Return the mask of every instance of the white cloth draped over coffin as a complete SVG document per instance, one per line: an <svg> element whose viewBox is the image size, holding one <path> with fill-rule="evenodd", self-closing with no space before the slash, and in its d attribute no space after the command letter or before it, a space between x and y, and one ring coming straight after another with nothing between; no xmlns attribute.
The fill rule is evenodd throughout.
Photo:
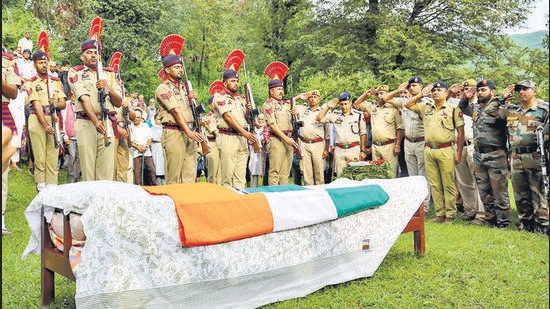
<svg viewBox="0 0 550 309"><path fill-rule="evenodd" d="M76 303L78 308L220 308L249 308L287 299L304 296L325 286L370 276L375 272L406 225L427 195L427 183L423 176L414 176L395 179L353 181L348 179L339 179L332 183L318 187L345 187L372 184L379 184L390 196L388 202L380 207L363 211L346 217L305 227L207 246L181 247L178 231L178 222L173 200L166 196L152 196L140 187L125 183L104 181L86 182L54 187L39 194L24 213L33 232L23 256L39 252L40 230L40 207L44 204L47 217L51 217L54 207L83 214L82 221L87 238L76 275ZM370 239L370 251L362 251L362 243L365 238Z"/></svg>

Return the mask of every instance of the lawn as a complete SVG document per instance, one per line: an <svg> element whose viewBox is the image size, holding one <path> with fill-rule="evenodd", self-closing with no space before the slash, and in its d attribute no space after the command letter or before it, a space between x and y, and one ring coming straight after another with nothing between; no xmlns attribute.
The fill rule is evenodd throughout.
<svg viewBox="0 0 550 309"><path fill-rule="evenodd" d="M377 271L372 277L326 287L307 296L268 305L263 308L549 308L549 246L548 237L542 235L516 231L514 223L506 229L495 229L484 226L472 226L458 219L453 225L426 222L426 256L419 258L413 252L412 233L401 235ZM33 179L25 166L22 171L11 171L9 178L9 192L6 217L6 223L13 235L2 237L2 308L40 308L40 255L31 255L26 261L20 258L31 233L23 214L35 194ZM49 308L74 308L75 283L58 275L56 279L56 300ZM513 210L512 217L517 224L517 213ZM61 179L66 179L65 171L62 170Z"/></svg>

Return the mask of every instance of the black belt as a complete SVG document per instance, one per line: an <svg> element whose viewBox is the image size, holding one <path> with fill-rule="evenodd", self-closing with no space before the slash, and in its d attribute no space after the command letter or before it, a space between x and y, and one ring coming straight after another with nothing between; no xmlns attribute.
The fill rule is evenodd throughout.
<svg viewBox="0 0 550 309"><path fill-rule="evenodd" d="M537 151L537 147L535 146L519 146L513 148L513 152L517 154L533 153Z"/></svg>
<svg viewBox="0 0 550 309"><path fill-rule="evenodd" d="M475 151L479 153L488 153L493 152L499 150L504 150L504 147L493 146L487 145L489 146L479 146L475 147Z"/></svg>

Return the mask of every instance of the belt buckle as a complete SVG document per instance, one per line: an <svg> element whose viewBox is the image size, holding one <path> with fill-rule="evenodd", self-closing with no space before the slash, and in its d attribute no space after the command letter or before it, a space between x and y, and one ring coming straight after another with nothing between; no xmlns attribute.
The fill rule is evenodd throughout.
<svg viewBox="0 0 550 309"><path fill-rule="evenodd" d="M344 149L349 149L351 145L352 144L344 144Z"/></svg>
<svg viewBox="0 0 550 309"><path fill-rule="evenodd" d="M417 138L410 138L408 139L412 142L417 142Z"/></svg>
<svg viewBox="0 0 550 309"><path fill-rule="evenodd" d="M430 143L430 148L435 149L439 149L439 144L435 143Z"/></svg>

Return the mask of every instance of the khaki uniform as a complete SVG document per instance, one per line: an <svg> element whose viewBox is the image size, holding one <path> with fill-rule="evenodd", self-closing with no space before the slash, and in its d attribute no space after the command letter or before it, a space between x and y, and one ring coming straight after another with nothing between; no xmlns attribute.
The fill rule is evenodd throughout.
<svg viewBox="0 0 550 309"><path fill-rule="evenodd" d="M55 148L53 135L47 133L39 120L33 107L33 101L39 101L41 106L46 123L52 125L52 116L50 113L50 106L48 100L47 80L42 78L37 75L26 83L28 98L32 111L28 118L28 130L32 142L34 157L34 175L36 184L58 184L58 170L57 165L59 153L59 149ZM55 97L55 101L65 98L61 82L57 77L50 76L50 92ZM64 141L59 140L60 144Z"/></svg>
<svg viewBox="0 0 550 309"><path fill-rule="evenodd" d="M391 164L394 170L393 174L396 178L398 169L398 157L394 151L394 147L401 141L397 141L397 131L404 129L401 115L398 109L389 104L385 104L381 106L376 102L366 102L360 105L360 110L370 113L372 138L372 160L378 160L383 159Z"/></svg>
<svg viewBox="0 0 550 309"><path fill-rule="evenodd" d="M293 147L284 142L280 137L270 130L270 137L268 143L268 148L269 164L268 177L269 185L277 185L288 184L294 151ZM292 134L292 126L290 109L290 105L284 101L280 101L270 97L263 105L266 122L268 127L272 124L276 124L284 134L291 138Z"/></svg>
<svg viewBox="0 0 550 309"><path fill-rule="evenodd" d="M219 134L216 139L216 145L219 151L220 162L221 184L227 186L231 186L237 188L244 188L246 185L246 177L247 161L249 153L247 139L243 136L234 128L229 125L223 117L224 113L231 113L237 124L244 128L249 128L245 117L246 111L246 99L241 95L232 95L231 93L219 92L214 95L213 103L218 121Z"/></svg>
<svg viewBox="0 0 550 309"><path fill-rule="evenodd" d="M76 99L75 106L76 119L75 124L75 131L77 136L82 176L82 181L99 180L112 180L114 167L115 147L113 143L106 147L104 141L104 136L98 132L93 124L89 119L85 112L80 98L84 95L88 95L93 109L97 117L101 118L101 108L98 98L98 90L96 87L97 77L96 72L83 65L79 65L69 69L68 75L69 81L69 85ZM105 126L112 141L114 140L116 132L115 133L116 122L114 106L110 101L110 97L107 95L106 102L107 108L111 116L108 122ZM120 96L120 87L113 71L104 70L103 75L104 75L110 90L115 92Z"/></svg>
<svg viewBox="0 0 550 309"><path fill-rule="evenodd" d="M114 139L115 153L115 165L113 179L115 181L128 182L128 176L129 164L130 148L128 143L128 139L123 137L122 135L119 135L118 138ZM117 113L116 117L118 121L118 127L122 127L128 130L129 125L125 123L122 110L122 107L114 107Z"/></svg>
<svg viewBox="0 0 550 309"><path fill-rule="evenodd" d="M410 100L407 98L395 98L396 107L401 108L405 136L404 149L403 148L408 174L411 176L418 176L420 175L426 177L425 158L424 159L425 145L425 137L423 121L419 114L418 114L403 106ZM425 213L428 213L430 204L431 196L430 190L428 185L428 195L424 202ZM419 103L430 101L432 100L429 98L423 98Z"/></svg>
<svg viewBox="0 0 550 309"><path fill-rule="evenodd" d="M456 188L454 176L454 157L455 151L454 146L456 138L455 133L456 128L464 126L464 121L462 113L458 108L446 103L437 108L432 100L424 103L418 103L412 106L411 110L418 113L422 116L424 125L426 142L425 155L425 160L428 182L429 182L436 212L436 216L444 216L449 219L454 219L456 216Z"/></svg>
<svg viewBox="0 0 550 309"><path fill-rule="evenodd" d="M337 176L341 174L348 161L359 160L360 158L361 144L361 135L367 135L366 123L362 112L352 109L349 114L345 115L339 110L333 110L327 113L325 117L320 121L323 123L333 122L335 134L334 163Z"/></svg>
<svg viewBox="0 0 550 309"><path fill-rule="evenodd" d="M300 120L303 121L304 125L300 130L300 147L302 158L302 163L304 182L305 185L315 185L324 184L324 166L325 162L322 156L325 149L325 140L328 134L325 129L325 124L317 121L316 118L321 110L320 106L313 110L304 105L300 105L296 107L300 116Z"/></svg>
<svg viewBox="0 0 550 309"><path fill-rule="evenodd" d="M219 131L218 128L218 118L214 112L215 111L211 111L201 118L207 124L206 131L206 135L208 140L208 144L210 148L210 152L206 156L207 165L208 169L207 182L217 184L221 184L220 161L220 153L216 141L216 137Z"/></svg>
<svg viewBox="0 0 550 309"><path fill-rule="evenodd" d="M184 84L182 82L175 84L167 79L157 87L155 96L157 101L159 117L163 127L163 131L161 141L165 156L165 170L166 184L188 183L192 183L196 181L196 177L198 153L198 144L181 130L174 117L170 112L172 109L177 108L183 113L183 117L189 127L193 129L193 118Z"/></svg>

